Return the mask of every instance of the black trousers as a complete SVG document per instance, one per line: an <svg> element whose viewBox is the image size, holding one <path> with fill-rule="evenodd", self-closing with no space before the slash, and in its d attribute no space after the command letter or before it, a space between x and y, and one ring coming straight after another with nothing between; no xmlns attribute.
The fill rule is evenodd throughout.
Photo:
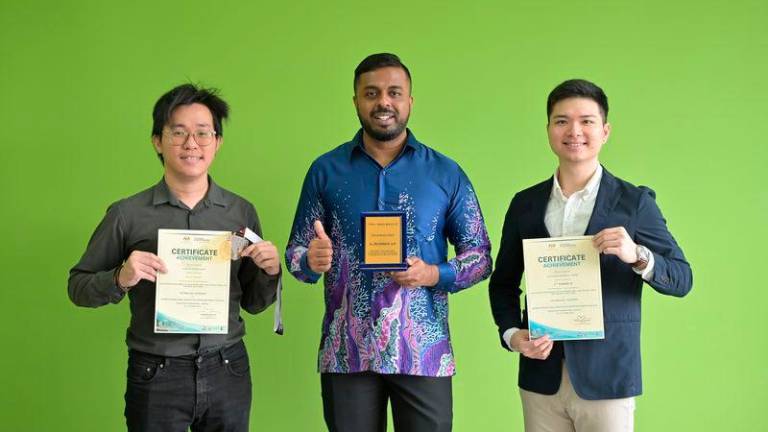
<svg viewBox="0 0 768 432"><path fill-rule="evenodd" d="M402 375L391 375L362 372L364 373L340 374L327 373L321 374L321 383L325 422L330 432L385 432L387 420L387 402L391 399L394 427L397 432L439 432L452 431L452 377L429 377Z"/></svg>
<svg viewBox="0 0 768 432"><path fill-rule="evenodd" d="M218 351L199 356L181 357L164 357L130 350L128 364L125 414L128 431L155 432L186 432L189 428L193 432L214 431L248 432L251 401L251 382L248 357L244 344L240 342Z"/></svg>

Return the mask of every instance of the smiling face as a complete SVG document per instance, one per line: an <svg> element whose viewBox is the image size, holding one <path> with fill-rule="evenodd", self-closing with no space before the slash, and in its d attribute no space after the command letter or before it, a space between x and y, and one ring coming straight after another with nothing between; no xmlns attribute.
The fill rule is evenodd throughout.
<svg viewBox="0 0 768 432"><path fill-rule="evenodd" d="M180 182L193 182L207 177L209 168L221 144L221 138L215 135L207 145L199 138L194 135L204 136L206 132L214 131L212 114L206 106L198 103L187 105L182 105L175 109L164 127L162 136L153 136L152 140L156 151L162 155L164 160L165 174ZM187 134L186 139L180 140L174 135L183 135Z"/></svg>
<svg viewBox="0 0 768 432"><path fill-rule="evenodd" d="M552 108L547 129L550 146L559 159L561 166L576 166L586 164L597 164L600 150L610 135L610 124L604 122L598 103L588 98L574 97L560 100Z"/></svg>
<svg viewBox="0 0 768 432"><path fill-rule="evenodd" d="M369 137L382 142L387 142L400 138L405 132L413 101L410 92L410 81L404 70L399 67L383 67L360 75L354 98L357 114L364 131Z"/></svg>

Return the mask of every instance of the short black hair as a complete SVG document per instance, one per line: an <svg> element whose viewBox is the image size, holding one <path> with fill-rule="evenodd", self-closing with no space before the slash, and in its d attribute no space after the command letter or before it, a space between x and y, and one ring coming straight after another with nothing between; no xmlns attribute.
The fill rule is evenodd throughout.
<svg viewBox="0 0 768 432"><path fill-rule="evenodd" d="M353 91L356 91L360 76L365 73L387 67L398 67L404 70L412 87L412 82L409 69L403 64L397 55L389 53L378 53L367 56L357 67L354 72Z"/></svg>
<svg viewBox="0 0 768 432"><path fill-rule="evenodd" d="M547 100L547 116L548 122L555 104L565 99L572 98L585 98L593 100L598 104L604 123L607 122L609 108L607 96L601 88L592 82L582 79L571 79L563 82L554 88L550 93Z"/></svg>
<svg viewBox="0 0 768 432"><path fill-rule="evenodd" d="M215 130L218 137L223 137L223 121L229 116L229 107L227 103L219 97L219 90L212 88L207 88L189 83L177 86L160 97L155 104L153 110L153 118L152 137L161 137L163 129L175 111L179 106L197 103L204 105L209 109L212 115ZM164 162L162 155L158 153L161 162Z"/></svg>

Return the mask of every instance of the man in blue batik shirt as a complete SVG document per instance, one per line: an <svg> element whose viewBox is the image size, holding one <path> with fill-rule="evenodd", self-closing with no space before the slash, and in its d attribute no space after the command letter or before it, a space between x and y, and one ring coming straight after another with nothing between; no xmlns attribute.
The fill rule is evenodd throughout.
<svg viewBox="0 0 768 432"><path fill-rule="evenodd" d="M450 431L452 422L451 377L456 373L448 326L448 296L489 277L491 270L490 244L479 204L469 179L455 162L419 142L406 127L412 105L410 72L393 54L373 54L362 61L355 71L353 98L362 128L350 141L319 157L311 166L305 178L285 258L291 273L302 282L315 283L325 274L325 309L319 355L325 421L330 431L386 431L386 405L391 399L395 430ZM362 248L361 213L369 211L400 211L406 214L407 270L393 273L360 270ZM455 246L456 258L447 260L447 239Z"/></svg>

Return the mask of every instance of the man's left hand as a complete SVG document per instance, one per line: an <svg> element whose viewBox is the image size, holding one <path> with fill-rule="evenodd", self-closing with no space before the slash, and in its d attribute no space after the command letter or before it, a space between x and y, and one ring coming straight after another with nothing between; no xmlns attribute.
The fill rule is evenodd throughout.
<svg viewBox="0 0 768 432"><path fill-rule="evenodd" d="M401 286L406 288L425 287L431 287L436 285L439 281L439 268L435 265L431 265L426 263L418 257L409 257L406 261L409 266L407 270L399 272L394 272L390 275L394 281Z"/></svg>
<svg viewBox="0 0 768 432"><path fill-rule="evenodd" d="M245 247L240 253L241 257L250 257L257 266L265 271L269 275L273 276L278 274L280 270L280 263L277 248L270 241L262 241Z"/></svg>
<svg viewBox="0 0 768 432"><path fill-rule="evenodd" d="M630 237L623 226L606 228L595 235L593 242L600 252L606 255L616 255L622 261L629 264L633 264L638 261L637 250L637 246Z"/></svg>

